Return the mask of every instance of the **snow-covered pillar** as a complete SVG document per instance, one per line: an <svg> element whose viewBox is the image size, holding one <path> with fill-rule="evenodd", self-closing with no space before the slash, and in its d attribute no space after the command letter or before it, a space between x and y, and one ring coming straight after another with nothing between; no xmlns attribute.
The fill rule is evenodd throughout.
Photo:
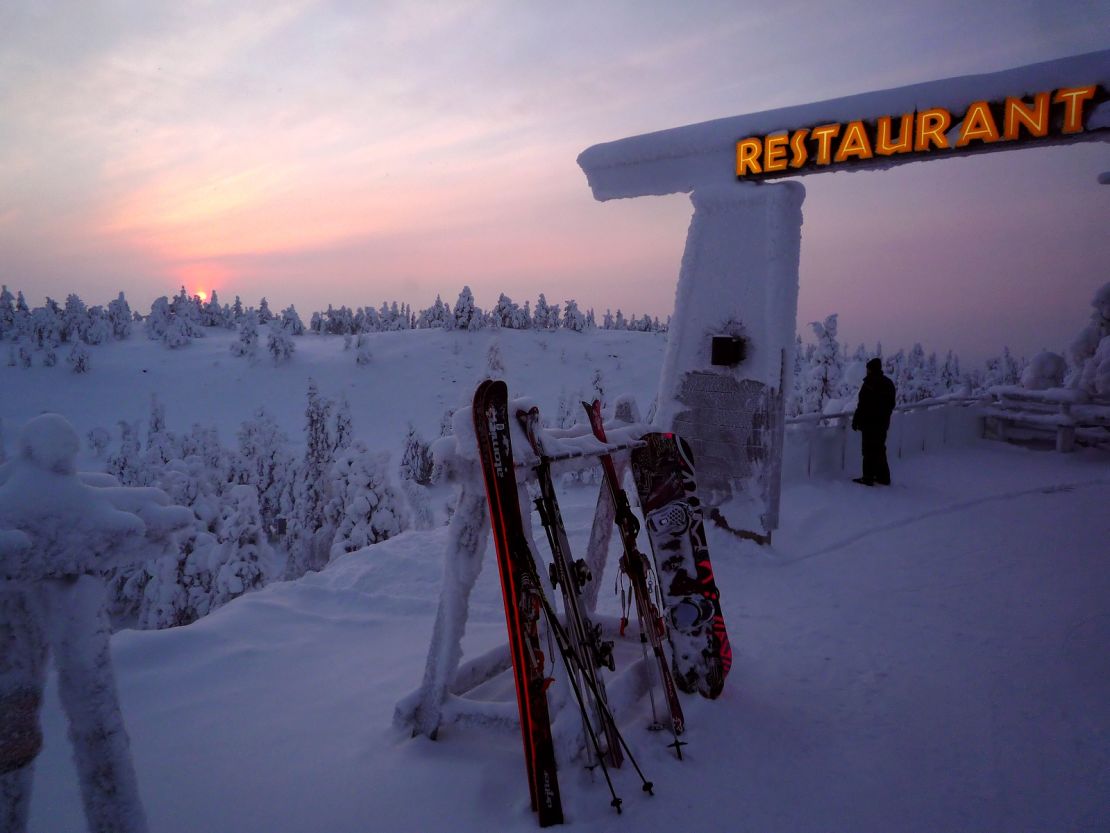
<svg viewBox="0 0 1110 833"><path fill-rule="evenodd" d="M448 531L448 544L445 556L443 582L422 684L416 692L398 703L394 717L395 724L410 727L413 732L435 738L439 726L444 704L462 657L461 644L467 620L470 594L482 568L482 561L489 537L489 526L484 487L477 479L480 475L475 464L470 464L468 476L464 481Z"/></svg>
<svg viewBox="0 0 1110 833"><path fill-rule="evenodd" d="M660 382L657 424L684 437L693 449L701 499L732 529L768 533L777 527L784 424L784 389L792 361L799 280L798 276L804 187L793 181L779 184L704 186L691 193L694 209L680 271L675 306ZM742 338L743 357L731 364L713 364L713 338L722 336Z"/></svg>
<svg viewBox="0 0 1110 833"><path fill-rule="evenodd" d="M44 681L46 654L46 642L37 605L28 593L12 583L0 581L0 831L23 831L26 827L30 802L34 761L42 746L42 734L38 718Z"/></svg>

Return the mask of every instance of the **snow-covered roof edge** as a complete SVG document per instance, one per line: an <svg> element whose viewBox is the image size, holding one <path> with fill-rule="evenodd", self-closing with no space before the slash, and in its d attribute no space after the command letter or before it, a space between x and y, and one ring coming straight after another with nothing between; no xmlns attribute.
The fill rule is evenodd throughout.
<svg viewBox="0 0 1110 833"><path fill-rule="evenodd" d="M687 192L704 185L734 182L736 143L738 139L826 123L865 120L939 106L960 114L973 101L1028 95L1062 87L1091 84L1110 85L1110 50L1103 50L991 73L956 77L688 125L594 145L583 151L577 159L597 200ZM1086 132L1037 140L1036 146L1097 140L1110 141L1110 102L1105 102L1091 115ZM909 154L883 158L857 165L811 169L805 172L868 170L944 157ZM983 153L1021 147L1007 142L982 146Z"/></svg>

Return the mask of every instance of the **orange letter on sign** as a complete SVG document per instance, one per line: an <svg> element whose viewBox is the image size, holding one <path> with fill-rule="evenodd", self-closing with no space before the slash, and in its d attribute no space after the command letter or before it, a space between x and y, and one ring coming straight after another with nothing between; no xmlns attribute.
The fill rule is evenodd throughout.
<svg viewBox="0 0 1110 833"><path fill-rule="evenodd" d="M737 176L742 177L749 173L758 174L762 172L759 160L762 150L762 141L758 138L743 139L737 143Z"/></svg>
<svg viewBox="0 0 1110 833"><path fill-rule="evenodd" d="M912 135L913 114L905 114L900 117L900 126L898 139L891 143L891 129L892 119L889 115L878 119L875 149L876 153L886 156L898 153L905 153L912 150L913 133Z"/></svg>
<svg viewBox="0 0 1110 833"><path fill-rule="evenodd" d="M995 120L986 101L979 101L971 104L967 111L962 124L959 138L956 143L956 147L965 147L973 140L977 139L987 143L998 142L999 134Z"/></svg>
<svg viewBox="0 0 1110 833"><path fill-rule="evenodd" d="M1049 92L1035 94L1033 106L1028 106L1019 98L1009 98L1005 99L1003 138L1007 140L1013 140L1018 138L1020 126L1024 126L1029 134L1034 137L1043 137L1047 134L1049 127Z"/></svg>
<svg viewBox="0 0 1110 833"><path fill-rule="evenodd" d="M861 159L870 159L873 155L869 140L862 121L853 121L848 124L835 156L835 162L844 162L851 156L855 156Z"/></svg>
<svg viewBox="0 0 1110 833"><path fill-rule="evenodd" d="M934 108L929 110L919 111L917 115L915 151L924 151L929 149L929 145L933 144L939 149L947 149L949 145L945 134L951 123L951 114L945 108Z"/></svg>
<svg viewBox="0 0 1110 833"><path fill-rule="evenodd" d="M784 133L766 137L764 155L764 172L787 170L787 153L788 135Z"/></svg>
<svg viewBox="0 0 1110 833"><path fill-rule="evenodd" d="M790 164L791 167L796 168L801 167L805 162L808 157L808 152L804 143L806 138L809 133L809 129L799 129L792 134L790 144L793 154Z"/></svg>
<svg viewBox="0 0 1110 833"><path fill-rule="evenodd" d="M1083 128L1082 119L1083 102L1089 100L1094 97L1097 87L1093 85L1084 87L1070 88L1064 88L1057 91L1053 103L1065 103L1064 121L1061 133L1068 134L1082 132Z"/></svg>
<svg viewBox="0 0 1110 833"><path fill-rule="evenodd" d="M817 141L818 145L816 160L816 165L826 165L830 164L831 158L831 141L840 131L840 124L831 124L813 128L811 132L811 137Z"/></svg>

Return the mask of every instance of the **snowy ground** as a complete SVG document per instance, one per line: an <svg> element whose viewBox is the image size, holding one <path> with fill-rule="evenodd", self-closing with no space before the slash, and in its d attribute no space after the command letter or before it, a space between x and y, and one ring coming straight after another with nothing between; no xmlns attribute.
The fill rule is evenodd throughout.
<svg viewBox="0 0 1110 833"><path fill-rule="evenodd" d="M834 481L794 486L784 492L784 528L771 552L717 536L710 542L737 658L724 695L715 703L687 696L687 760L677 763L656 736L641 730L643 714L622 715L622 723L658 794L642 797L629 771L617 777L627 812L613 816L602 782L569 765L561 773L568 822L593 830L880 831L1104 831L1110 799L1110 514L1110 466L1105 455L1060 455L986 444L911 460L896 468L897 486L883 491ZM164 632L120 632L112 643L142 790L153 831L464 831L532 829L518 736L452 728L436 742L403 736L389 723L395 702L419 683L438 590L442 532L412 533L349 557L320 574L244 597L192 626ZM62 716L52 690L45 713L46 747L39 762L31 828L42 833L84 829ZM466 648L473 655L505 638L495 569L490 558L476 588ZM592 491L580 487L565 494L576 542L584 538ZM602 604L615 610L607 574Z"/></svg>
<svg viewBox="0 0 1110 833"><path fill-rule="evenodd" d="M894 463L895 487L875 490L831 480L787 484L773 550L715 535L710 542L737 661L720 701L686 697L686 761L676 762L660 737L644 731L645 711L617 715L644 768L656 784L656 797L643 797L631 771L617 773L626 814L614 816L602 781L565 762L560 775L568 823L591 830L859 833L900 831L1106 831L1110 810L1110 455L1058 455L986 442ZM439 530L405 535L333 563L325 572L249 594L185 629L117 633L112 647L142 792L153 833L533 830L518 734L448 726L435 742L402 734L391 725L394 704L420 682L439 589L444 534ZM464 403L486 367L489 344L498 338L513 394L533 396L549 414L562 398L590 395L593 373L600 368L607 394L633 393L646 411L658 377L664 339L640 333L420 333L371 335L374 363L359 368L340 338L303 337L287 367L236 359L227 351L232 335L220 334L171 353L140 338L94 349L92 373L76 377L63 368L0 368L0 414L10 452L18 426L41 410L60 410L84 433L122 418L146 420L151 392L163 401L171 431L214 422L228 445L240 421L264 403L295 443L301 443L306 380L312 375L328 397L347 392L353 407L355 436L375 448L399 451L407 420L434 437L443 409ZM36 833L75 833L85 828L53 677L43 718L47 742L38 764L30 828ZM491 555L475 589L465 647L470 657L504 641L504 617ZM578 486L562 493L573 546L583 550L596 491ZM603 611L616 613L612 574L601 577Z"/></svg>

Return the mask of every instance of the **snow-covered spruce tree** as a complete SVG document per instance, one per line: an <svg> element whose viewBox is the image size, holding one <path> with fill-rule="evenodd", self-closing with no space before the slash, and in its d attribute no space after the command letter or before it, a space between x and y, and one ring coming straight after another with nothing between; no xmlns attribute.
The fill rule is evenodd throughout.
<svg viewBox="0 0 1110 833"><path fill-rule="evenodd" d="M56 346L61 343L62 333L62 319L59 307L52 299L46 298L46 306L36 308L31 312L29 321L31 338L35 346L41 349L50 346Z"/></svg>
<svg viewBox="0 0 1110 833"><path fill-rule="evenodd" d="M408 428L402 452L399 468L399 473L402 480L409 480L421 485L429 485L432 481L434 460L429 443L425 441L410 421Z"/></svg>
<svg viewBox="0 0 1110 833"><path fill-rule="evenodd" d="M255 487L248 485L232 486L226 495L220 527L219 545L215 554L215 574L212 602L213 609L253 589L261 588L266 581L266 566L272 558L264 530Z"/></svg>
<svg viewBox="0 0 1110 833"><path fill-rule="evenodd" d="M1067 355L1070 366L1067 381L1069 387L1081 389L1089 395L1110 396L1110 341L1110 288L1110 282L1106 282L1096 291L1091 302L1093 309L1089 321L1068 348Z"/></svg>
<svg viewBox="0 0 1110 833"><path fill-rule="evenodd" d="M843 370L843 365L840 353L840 346L837 340L837 314L832 314L822 322L812 322L811 326L816 337L816 347L809 367L803 399L803 410L807 413L823 413L826 403L835 397Z"/></svg>
<svg viewBox="0 0 1110 833"><path fill-rule="evenodd" d="M239 451L247 473L248 481L257 490L259 510L264 528L272 534L277 528L277 520L287 510L288 496L296 464L289 449L289 439L263 407L259 408L252 418L243 422L238 433Z"/></svg>
<svg viewBox="0 0 1110 833"><path fill-rule="evenodd" d="M356 350L356 364L360 366L365 366L370 365L373 361L373 356L370 347L370 337L364 333L360 333L357 337L355 348ZM350 338L350 335L344 338Z"/></svg>
<svg viewBox="0 0 1110 833"><path fill-rule="evenodd" d="M119 450L115 453L109 456L106 467L107 472L117 478L122 485L127 486L146 485L142 476L140 458L141 452L138 431L138 423L131 424L121 419L118 424L121 432L121 442Z"/></svg>
<svg viewBox="0 0 1110 833"><path fill-rule="evenodd" d="M246 313L239 317L239 326L238 339L231 344L231 352L237 356L252 356L256 353L258 337L258 330L255 315L251 313Z"/></svg>
<svg viewBox="0 0 1110 833"><path fill-rule="evenodd" d="M14 330L15 320L15 314L14 297L8 289L7 284L0 286L0 340L8 338L12 336Z"/></svg>
<svg viewBox="0 0 1110 833"><path fill-rule="evenodd" d="M340 451L349 447L353 440L353 424L351 408L347 396L343 392L337 405L333 403L334 413L329 429L332 440L332 452L333 458Z"/></svg>
<svg viewBox="0 0 1110 833"><path fill-rule="evenodd" d="M290 333L282 325L280 320L272 319L268 326L267 349L275 364L280 364L289 361L295 352L296 346Z"/></svg>
<svg viewBox="0 0 1110 833"><path fill-rule="evenodd" d="M447 328L450 321L453 325L453 318L450 310L442 300L439 294L437 294L434 304L430 307L420 312L418 317L417 328Z"/></svg>
<svg viewBox="0 0 1110 833"><path fill-rule="evenodd" d="M113 331L111 322L103 307L97 305L89 308L87 325L84 332L83 339L88 345L98 345L106 342L113 338Z"/></svg>
<svg viewBox="0 0 1110 833"><path fill-rule="evenodd" d="M409 527L406 503L389 481L388 453L370 453L361 443L356 442L338 456L332 469L335 519L335 533L330 552L331 559L395 536Z"/></svg>
<svg viewBox="0 0 1110 833"><path fill-rule="evenodd" d="M44 348L42 362L43 367L54 367L57 363L57 355L53 346L49 345ZM30 361L26 366L30 367Z"/></svg>
<svg viewBox="0 0 1110 833"><path fill-rule="evenodd" d="M107 569L156 557L187 519L188 511L168 505L167 496L152 489L124 489L107 476L77 474L74 463L80 442L72 426L58 414L42 414L26 424L20 437L20 456L0 468L0 554L5 580L0 585L0 726L3 730L5 766L0 774L0 822L6 832L26 829L34 760L41 742L38 724L48 650L54 657L61 703L69 719L69 736L89 830L143 833L147 830L117 695L109 645L111 629L104 605L104 585L99 576ZM16 761L10 757L12 740L26 745Z"/></svg>
<svg viewBox="0 0 1110 833"><path fill-rule="evenodd" d="M93 449L94 456L98 459L102 457L106 449L110 442L110 434L105 428L97 426L87 432L86 438L89 446Z"/></svg>
<svg viewBox="0 0 1110 833"><path fill-rule="evenodd" d="M114 301L108 303L108 317L111 325L114 339L122 340L130 337L132 329L132 312L122 290Z"/></svg>
<svg viewBox="0 0 1110 833"><path fill-rule="evenodd" d="M574 298L565 301L562 323L563 328L569 330L576 332L581 332L586 328L587 322L586 317L580 310Z"/></svg>
<svg viewBox="0 0 1110 833"><path fill-rule="evenodd" d="M487 351L487 370L490 378L495 379L503 378L505 373L505 366L499 340L495 339L491 341Z"/></svg>
<svg viewBox="0 0 1110 833"><path fill-rule="evenodd" d="M67 362L70 366L73 372L79 374L87 373L91 367L91 361L89 351L85 344L79 340L74 340L71 348L67 356Z"/></svg>
<svg viewBox="0 0 1110 833"><path fill-rule="evenodd" d="M453 311L454 329L464 331L475 331L481 328L483 315L482 310L476 307L470 286L464 286L458 297Z"/></svg>
<svg viewBox="0 0 1110 833"><path fill-rule="evenodd" d="M291 305L281 312L281 326L293 336L300 336L304 334L305 328L296 310L294 305Z"/></svg>
<svg viewBox="0 0 1110 833"><path fill-rule="evenodd" d="M170 349L178 349L191 344L194 329L185 317L173 315L167 322L161 338L163 345Z"/></svg>
<svg viewBox="0 0 1110 833"><path fill-rule="evenodd" d="M558 328L560 322L559 305L549 305L544 294L540 293L533 314L533 327L538 330L553 330Z"/></svg>
<svg viewBox="0 0 1110 833"><path fill-rule="evenodd" d="M493 325L500 328L518 328L519 318L521 312L520 307L516 304L505 294L501 292L496 305L490 313L492 321L497 322Z"/></svg>
<svg viewBox="0 0 1110 833"><path fill-rule="evenodd" d="M329 526L325 513L331 494L330 473L334 446L330 433L330 415L332 403L320 395L315 382L310 378L307 395L308 401L305 413L305 454L295 481L289 530L289 549L285 577L289 579L298 579L310 570L320 570L326 565L334 532Z"/></svg>
<svg viewBox="0 0 1110 833"><path fill-rule="evenodd" d="M61 337L63 343L83 338L88 319L88 313L86 304L76 294L72 293L67 296L64 308L62 312Z"/></svg>
<svg viewBox="0 0 1110 833"><path fill-rule="evenodd" d="M274 319L274 315L269 308L267 298L262 296L257 312L258 323L264 326Z"/></svg>

